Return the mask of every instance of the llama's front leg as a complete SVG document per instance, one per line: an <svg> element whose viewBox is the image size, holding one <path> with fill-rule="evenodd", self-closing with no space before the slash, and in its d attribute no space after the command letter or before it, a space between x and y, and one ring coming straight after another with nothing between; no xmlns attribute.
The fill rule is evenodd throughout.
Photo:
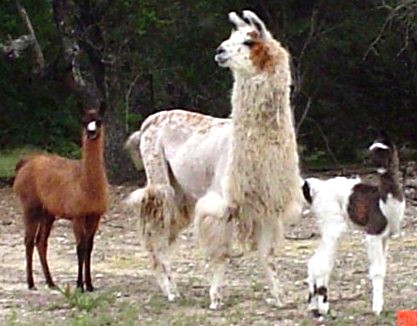
<svg viewBox="0 0 417 326"><path fill-rule="evenodd" d="M260 264L261 264L265 271L269 286L271 294L273 297L272 303L278 306L283 306L282 295L282 289L279 280L278 275L277 268L274 261L274 249L276 245L276 241L282 236L282 225L281 221L275 220L272 224L267 223L260 225L256 226L257 246Z"/></svg>
<svg viewBox="0 0 417 326"><path fill-rule="evenodd" d="M328 313L329 308L328 297L328 285L331 272L333 268L335 255L339 238L346 228L342 217L339 218L340 223L337 223L338 218L334 217L334 223L323 221L322 230L321 242L314 255L310 259L308 263L308 273L309 295L308 299L309 307L308 309L313 312L315 317Z"/></svg>
<svg viewBox="0 0 417 326"><path fill-rule="evenodd" d="M86 290L90 292L94 291L94 288L92 284L91 271L91 256L94 244L94 237L99 225L100 220L101 216L94 215L92 216L87 216L85 221L86 243L86 249L84 265L85 279Z"/></svg>
<svg viewBox="0 0 417 326"><path fill-rule="evenodd" d="M372 309L375 314L378 315L380 314L383 308L383 291L384 281L386 270L386 246L387 240L381 236L368 235L366 238L367 249L368 255L370 262L370 266L369 275L372 282Z"/></svg>
<svg viewBox="0 0 417 326"><path fill-rule="evenodd" d="M78 265L77 282L77 289L83 292L84 290L84 283L83 270L85 258L87 251L87 240L85 235L84 224L84 218L74 218L72 222L73 224L73 230L76 242L76 249Z"/></svg>
<svg viewBox="0 0 417 326"><path fill-rule="evenodd" d="M213 270L213 277L210 289L210 309L219 310L223 305L223 288L224 276L228 260L230 249L230 245L232 237L232 224L230 220L230 212L223 199L220 195L214 192L210 192L203 197L197 202L195 212L195 224L197 236L200 244L211 259L211 266Z"/></svg>

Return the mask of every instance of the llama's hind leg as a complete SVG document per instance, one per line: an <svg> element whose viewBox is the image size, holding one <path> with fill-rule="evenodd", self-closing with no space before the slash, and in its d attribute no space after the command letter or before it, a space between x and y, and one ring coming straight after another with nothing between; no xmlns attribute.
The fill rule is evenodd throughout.
<svg viewBox="0 0 417 326"><path fill-rule="evenodd" d="M273 297L272 303L278 306L282 306L282 291L279 280L277 267L274 262L274 250L278 241L282 238L283 226L281 221L274 219L276 220L270 223L264 220L262 224L255 224L255 234L258 253L259 261L263 268L264 268L269 285L270 291Z"/></svg>
<svg viewBox="0 0 417 326"><path fill-rule="evenodd" d="M309 294L308 301L309 305L308 309L313 313L315 317L328 313L329 309L328 296L328 285L331 272L333 268L337 245L339 239L346 229L346 225L341 216L334 217L334 222L328 222L324 221L322 225L321 236L321 242L314 255L310 259L308 263L308 276Z"/></svg>
<svg viewBox="0 0 417 326"><path fill-rule="evenodd" d="M46 282L49 288L56 288L56 286L52 279L47 260L47 252L48 240L54 221L54 217L50 215L45 213L39 228L36 238L36 245Z"/></svg>
<svg viewBox="0 0 417 326"><path fill-rule="evenodd" d="M383 291L384 281L386 270L386 247L387 239L377 235L368 235L366 239L367 249L368 255L370 262L369 276L372 282L372 309L375 314L378 315L380 314L383 308Z"/></svg>
<svg viewBox="0 0 417 326"><path fill-rule="evenodd" d="M211 266L213 270L213 277L210 289L210 298L211 300L210 309L220 309L223 305L223 290L224 276L229 257L233 226L230 220L230 214L223 198L215 193L209 193L198 201L196 205L195 220L195 224L198 238L201 245L211 259Z"/></svg>
<svg viewBox="0 0 417 326"><path fill-rule="evenodd" d="M39 226L39 221L34 211L27 210L24 214L25 233L24 240L25 247L26 253L26 276L28 288L31 290L36 290L33 277L33 254L35 243L36 234L37 234Z"/></svg>
<svg viewBox="0 0 417 326"><path fill-rule="evenodd" d="M159 185L149 185L144 191L140 206L140 217L145 240L145 245L150 254L152 261L152 265L156 279L162 291L169 301L175 300L179 295L176 284L171 274L171 270L169 262L169 251L170 243L176 239L172 235L172 223L175 218L177 211L176 205L174 199L174 189L169 185L157 184Z"/></svg>

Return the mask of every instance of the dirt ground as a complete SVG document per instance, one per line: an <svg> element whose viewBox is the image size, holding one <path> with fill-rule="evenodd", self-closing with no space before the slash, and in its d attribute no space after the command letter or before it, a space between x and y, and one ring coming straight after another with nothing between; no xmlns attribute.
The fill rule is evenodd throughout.
<svg viewBox="0 0 417 326"><path fill-rule="evenodd" d="M94 284L98 290L92 294L72 293L76 276L76 259L74 241L70 224L66 221L56 221L49 243L49 259L51 271L56 283L63 288L72 286L67 294L47 289L36 253L34 257L34 275L38 290L30 291L26 288L23 237L23 229L19 207L9 187L0 187L0 325L334 325L395 325L397 310L417 308L417 227L416 208L408 203L401 237L390 242L385 291L385 312L377 318L371 313L370 286L367 274L368 263L363 244L363 234L358 231L351 231L342 239L329 290L332 313L322 320L313 320L306 310L307 288L305 281L307 274L307 261L318 244L319 236L308 237L317 231L312 217L304 217L296 226L286 230L288 238L276 259L281 270L281 278L286 294L286 305L279 309L266 303L269 294L262 270L258 268L255 253L248 253L231 261L227 274L226 305L222 311L210 311L208 292L210 272L205 256L198 248L191 229L182 234L172 252L172 265L182 298L173 303L167 302L156 285L151 273L147 256L142 246L136 219L125 211L120 200L135 188L128 186L112 187L112 208L103 220L96 238L92 267Z"/></svg>

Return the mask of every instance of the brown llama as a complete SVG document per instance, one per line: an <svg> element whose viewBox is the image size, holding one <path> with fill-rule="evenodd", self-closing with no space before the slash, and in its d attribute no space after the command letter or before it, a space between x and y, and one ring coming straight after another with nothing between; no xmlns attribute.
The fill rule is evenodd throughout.
<svg viewBox="0 0 417 326"><path fill-rule="evenodd" d="M89 110L84 113L82 140L82 160L73 160L54 155L43 154L31 156L23 159L16 165L16 175L13 187L14 191L19 198L23 209L23 218L25 229L26 264L27 282L29 289L36 289L33 278L32 261L34 245L36 245L46 282L49 288L56 288L55 284L52 279L47 262L47 243L54 221L59 218L71 220L76 241L76 249L78 260L78 269L77 288L84 290L83 267L85 274L86 291L93 291L90 268L94 237L97 230L101 216L106 212L108 204L108 183L104 163L104 130L99 113L95 110Z"/></svg>

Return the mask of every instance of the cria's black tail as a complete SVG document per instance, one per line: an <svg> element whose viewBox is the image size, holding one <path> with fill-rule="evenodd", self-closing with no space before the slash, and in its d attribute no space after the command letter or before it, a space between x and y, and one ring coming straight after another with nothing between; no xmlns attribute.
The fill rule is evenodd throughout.
<svg viewBox="0 0 417 326"><path fill-rule="evenodd" d="M305 198L307 202L311 204L312 202L311 189L309 183L305 180L303 185L302 188L303 193L304 197Z"/></svg>

